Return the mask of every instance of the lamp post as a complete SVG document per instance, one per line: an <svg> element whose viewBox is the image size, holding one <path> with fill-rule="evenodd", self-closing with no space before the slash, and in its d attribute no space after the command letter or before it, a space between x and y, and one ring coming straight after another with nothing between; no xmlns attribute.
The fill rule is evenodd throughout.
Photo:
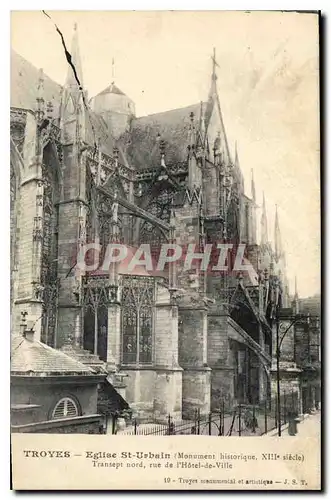
<svg viewBox="0 0 331 500"><path fill-rule="evenodd" d="M285 337L289 331L296 323L300 321L305 320L309 328L310 320L310 314L297 314L293 316L283 317L282 318L291 321L281 333L280 314L280 310L279 295L277 291L276 292L276 302L275 313L274 317L276 325L276 372L277 394L277 413L278 435L280 438L281 434L281 410L280 399L281 395L280 384L280 364L281 348L283 341ZM276 289L277 290L278 285L276 285Z"/></svg>
<svg viewBox="0 0 331 500"><path fill-rule="evenodd" d="M275 286L275 307L274 311L275 311L274 317L276 324L276 379L277 389L276 387L277 393L277 414L278 432L278 436L281 436L281 418L280 395L280 317L279 319L280 313L280 292L278 279L276 279Z"/></svg>
<svg viewBox="0 0 331 500"><path fill-rule="evenodd" d="M277 304L276 311L276 369L277 391L277 412L278 432L278 436L281 436L281 417L280 396L280 349L279 328L280 324L279 319L279 308Z"/></svg>

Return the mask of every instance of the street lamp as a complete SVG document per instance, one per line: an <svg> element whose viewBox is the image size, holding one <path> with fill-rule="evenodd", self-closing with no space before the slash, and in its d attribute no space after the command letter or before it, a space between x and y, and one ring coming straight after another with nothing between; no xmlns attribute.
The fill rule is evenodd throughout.
<svg viewBox="0 0 331 500"><path fill-rule="evenodd" d="M278 432L278 436L281 436L281 408L280 399L281 395L280 386L280 363L281 347L285 337L290 329L299 321L305 320L309 327L310 322L310 318L309 314L297 314L293 316L282 316L283 319L290 320L289 325L281 332L280 316L279 286L277 282L276 287L276 299L275 304L276 304L274 317L276 324L276 369L277 391L277 412Z"/></svg>

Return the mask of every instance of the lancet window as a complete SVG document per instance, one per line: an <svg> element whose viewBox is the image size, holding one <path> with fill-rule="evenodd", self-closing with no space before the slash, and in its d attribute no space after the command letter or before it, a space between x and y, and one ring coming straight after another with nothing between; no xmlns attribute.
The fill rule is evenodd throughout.
<svg viewBox="0 0 331 500"><path fill-rule="evenodd" d="M84 283L84 348L97 355L104 361L107 361L108 323L109 288L107 278L96 277L89 277Z"/></svg>
<svg viewBox="0 0 331 500"><path fill-rule="evenodd" d="M147 277L132 276L124 278L123 282L122 297L121 303L122 305L122 362L125 364L151 364L153 360L153 340L154 318L155 292L155 279Z"/></svg>
<svg viewBox="0 0 331 500"><path fill-rule="evenodd" d="M42 168L43 182L43 198L42 202L43 212L42 250L41 257L41 264L40 283L42 291L43 312L42 319L42 330L41 328L42 341L54 347L57 315L57 304L58 290L57 269L58 237L58 211L56 205L57 198L58 184L53 166L44 164Z"/></svg>

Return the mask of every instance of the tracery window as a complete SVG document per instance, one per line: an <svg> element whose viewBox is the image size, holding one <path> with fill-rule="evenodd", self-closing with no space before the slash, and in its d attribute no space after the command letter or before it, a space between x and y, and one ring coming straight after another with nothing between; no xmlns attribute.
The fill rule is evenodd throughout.
<svg viewBox="0 0 331 500"><path fill-rule="evenodd" d="M123 282L122 299L122 362L125 364L151 364L153 360L153 340L154 318L155 292L155 279L147 277L132 276L124 278Z"/></svg>
<svg viewBox="0 0 331 500"><path fill-rule="evenodd" d="M104 361L107 361L108 318L109 291L107 287L108 280L100 277L89 277L84 286L84 348L97 355Z"/></svg>
<svg viewBox="0 0 331 500"><path fill-rule="evenodd" d="M55 338L57 315L58 282L57 277L58 230L58 211L56 205L58 190L58 184L54 170L54 166L43 164L42 168L43 178L43 199L42 203L43 209L43 224L42 245L41 268L40 283L43 289L43 305L42 328L41 334L42 336L42 341L49 345L54 346Z"/></svg>

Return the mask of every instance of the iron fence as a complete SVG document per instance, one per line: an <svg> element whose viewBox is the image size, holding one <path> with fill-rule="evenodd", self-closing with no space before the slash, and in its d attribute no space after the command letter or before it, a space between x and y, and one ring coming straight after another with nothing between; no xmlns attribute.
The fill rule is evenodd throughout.
<svg viewBox="0 0 331 500"><path fill-rule="evenodd" d="M230 409L225 409L224 401L220 404L220 409L204 415L199 409L195 411L191 419L179 419L169 415L163 422L156 422L155 420L140 422L135 418L125 429L117 432L122 434L131 435L202 435L225 436L259 436L265 434L277 428L278 422L277 400L273 399L258 405L239 404ZM281 404L281 425L288 423L290 419L295 418L300 413L298 392L284 393L281 396L280 400Z"/></svg>

